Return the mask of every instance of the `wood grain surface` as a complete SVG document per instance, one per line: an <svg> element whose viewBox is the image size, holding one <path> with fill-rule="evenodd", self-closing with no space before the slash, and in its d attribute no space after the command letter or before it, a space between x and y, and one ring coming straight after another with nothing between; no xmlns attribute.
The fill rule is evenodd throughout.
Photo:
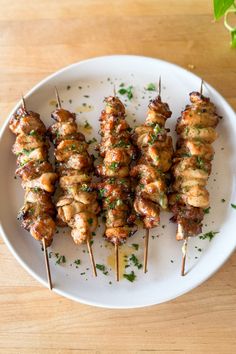
<svg viewBox="0 0 236 354"><path fill-rule="evenodd" d="M222 24L213 22L212 2L204 0L162 0L111 1L99 0L23 0L0 0L0 115L2 123L22 93L27 91L40 80L56 70L74 62L91 57L109 54L139 54L164 59L180 65L188 69L194 66L192 70L211 84L236 108L236 51L229 48L229 37ZM11 254L4 243L0 241L0 353L8 354L15 353L57 354L78 353L177 353L236 353L236 254L209 280L193 291L173 301L157 306L135 310L111 310L95 308L79 304L60 297L44 288L23 270Z"/></svg>

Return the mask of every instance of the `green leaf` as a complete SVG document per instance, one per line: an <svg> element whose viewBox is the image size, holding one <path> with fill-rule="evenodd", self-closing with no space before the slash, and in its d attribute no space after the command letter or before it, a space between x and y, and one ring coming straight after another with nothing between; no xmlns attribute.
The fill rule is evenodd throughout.
<svg viewBox="0 0 236 354"><path fill-rule="evenodd" d="M234 2L234 0L214 0L214 16L216 20L220 19Z"/></svg>
<svg viewBox="0 0 236 354"><path fill-rule="evenodd" d="M235 204L231 204L231 207L235 209L236 209L236 205Z"/></svg>
<svg viewBox="0 0 236 354"><path fill-rule="evenodd" d="M131 282L135 282L134 281L136 278L136 276L134 272L132 270L130 274L125 273L127 274L123 274L123 277L129 281Z"/></svg>
<svg viewBox="0 0 236 354"><path fill-rule="evenodd" d="M199 236L199 238L204 240L207 239L210 241L214 238L215 235L219 233L220 232L209 231L211 232L208 232L204 234Z"/></svg>
<svg viewBox="0 0 236 354"><path fill-rule="evenodd" d="M156 87L154 83L149 83L145 89L149 91L155 91L156 89Z"/></svg>
<svg viewBox="0 0 236 354"><path fill-rule="evenodd" d="M118 92L122 95L126 94L127 92L128 91L124 88L121 88Z"/></svg>
<svg viewBox="0 0 236 354"><path fill-rule="evenodd" d="M231 47L236 48L236 28L235 30L231 31Z"/></svg>

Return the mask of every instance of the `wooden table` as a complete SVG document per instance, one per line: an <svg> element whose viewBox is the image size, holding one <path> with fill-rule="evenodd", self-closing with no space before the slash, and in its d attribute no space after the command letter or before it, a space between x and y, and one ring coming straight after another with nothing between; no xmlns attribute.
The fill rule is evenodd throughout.
<svg viewBox="0 0 236 354"><path fill-rule="evenodd" d="M222 23L213 23L211 1L199 0L132 1L78 0L24 0L0 0L0 114L2 123L23 91L26 92L41 79L60 68L74 62L91 57L109 54L139 54L164 59L188 68L194 67L193 71L202 77L219 90L232 106L236 109L236 50L229 49L229 36ZM173 301L161 305L143 309L118 311L94 308L76 303L60 297L44 288L21 268L2 241L0 243L0 353L58 353L146 353L174 353L178 352L195 353L236 353L236 255L234 254L222 268L210 280L191 292Z"/></svg>

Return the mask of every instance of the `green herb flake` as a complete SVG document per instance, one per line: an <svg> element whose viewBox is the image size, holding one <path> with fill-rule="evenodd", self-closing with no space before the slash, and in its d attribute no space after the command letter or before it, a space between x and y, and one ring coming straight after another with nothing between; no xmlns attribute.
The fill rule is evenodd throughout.
<svg viewBox="0 0 236 354"><path fill-rule="evenodd" d="M236 205L231 203L231 207L235 209L236 209Z"/></svg>
<svg viewBox="0 0 236 354"><path fill-rule="evenodd" d="M76 259L74 262L77 266L81 264L81 260L80 259Z"/></svg>
<svg viewBox="0 0 236 354"><path fill-rule="evenodd" d="M113 170L113 171L118 169L119 165L119 163L117 162L112 162L109 166L110 169Z"/></svg>
<svg viewBox="0 0 236 354"><path fill-rule="evenodd" d="M150 91L156 91L156 87L154 83L149 83L145 89L145 90Z"/></svg>
<svg viewBox="0 0 236 354"><path fill-rule="evenodd" d="M29 134L30 136L34 136L38 134L37 133L35 130L31 130Z"/></svg>
<svg viewBox="0 0 236 354"><path fill-rule="evenodd" d="M220 232L209 231L211 232L208 232L204 234L199 236L199 238L203 240L208 239L210 242L214 237L215 235L219 233Z"/></svg>
<svg viewBox="0 0 236 354"><path fill-rule="evenodd" d="M87 120L86 120L84 124L84 128L87 129L92 128L90 124L89 124ZM86 104L85 103L85 105L86 105Z"/></svg>
<svg viewBox="0 0 236 354"><path fill-rule="evenodd" d="M132 282L134 282L136 278L136 276L134 272L135 271L131 271L131 273L127 274L123 274L123 277L129 281Z"/></svg>
<svg viewBox="0 0 236 354"><path fill-rule="evenodd" d="M137 257L133 254L132 254L129 259L133 264L133 265L139 269L143 268L142 267L142 265L139 261Z"/></svg>
<svg viewBox="0 0 236 354"><path fill-rule="evenodd" d="M105 265L101 264L96 264L96 268L101 271L102 271L105 276L106 274L107 276L108 272Z"/></svg>
<svg viewBox="0 0 236 354"><path fill-rule="evenodd" d="M139 248L139 244L132 244L132 246L137 252Z"/></svg>
<svg viewBox="0 0 236 354"><path fill-rule="evenodd" d="M58 265L66 263L66 259L64 255L59 255L59 253L55 253L57 259L56 264L60 264Z"/></svg>
<svg viewBox="0 0 236 354"><path fill-rule="evenodd" d="M131 86L127 87L129 88L124 88L122 85L122 89L121 87L118 91L119 94L123 95L127 95L127 96L130 101L133 97L133 87Z"/></svg>
<svg viewBox="0 0 236 354"><path fill-rule="evenodd" d="M89 218L88 220L87 218L87 221L89 224L90 225L94 224L93 223L93 218Z"/></svg>
<svg viewBox="0 0 236 354"><path fill-rule="evenodd" d="M203 208L204 214L209 214L210 212L211 207L209 207L204 209Z"/></svg>

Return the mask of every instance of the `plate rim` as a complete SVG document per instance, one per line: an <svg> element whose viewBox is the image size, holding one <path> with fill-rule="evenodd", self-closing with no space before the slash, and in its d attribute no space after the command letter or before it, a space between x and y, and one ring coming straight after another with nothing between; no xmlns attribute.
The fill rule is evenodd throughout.
<svg viewBox="0 0 236 354"><path fill-rule="evenodd" d="M96 301L92 301L81 298L79 294L75 296L70 294L69 293L57 288L51 289L57 294L74 301L84 304L94 306L101 308L116 309L123 309L142 308L152 306L171 301L193 290L213 276L225 263L231 256L236 249L236 241L234 247L234 248L230 250L218 265L204 277L200 278L196 283L187 289L180 291L172 296L166 297L161 300L151 301L147 304L129 305L105 305ZM67 71L74 67L98 60L118 58L127 58L137 60L135 59L144 60L151 60L172 66L178 70L184 71L188 75L190 75L196 79L202 80L199 76L183 67L171 62L157 58L137 55L121 54L115 54L113 55L108 55L92 57L70 64L45 77L32 87L24 96L26 99L50 80ZM2 225L0 225L0 234L5 243L12 254L23 268L35 279L48 288L48 282L42 278L25 263L23 259L19 256L12 243L10 243ZM204 80L205 85L210 88L213 93L220 101L224 103L231 114L235 114L234 110L225 98L213 87L206 81ZM12 115L20 105L20 101L18 101L12 110L11 110L1 128L0 133L0 141L2 138L4 133L7 128L10 119Z"/></svg>

